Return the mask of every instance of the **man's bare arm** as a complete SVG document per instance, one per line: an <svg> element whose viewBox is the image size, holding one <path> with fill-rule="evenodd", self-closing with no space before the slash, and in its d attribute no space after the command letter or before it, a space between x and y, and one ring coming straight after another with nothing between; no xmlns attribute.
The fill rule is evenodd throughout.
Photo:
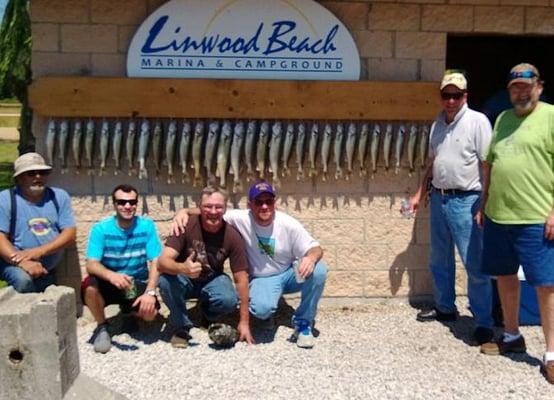
<svg viewBox="0 0 554 400"><path fill-rule="evenodd" d="M53 240L40 246L33 248L22 250L16 250L10 257L11 262L17 265L18 264L23 261L31 260L40 261L40 258L52 254L76 241L76 227L71 227L62 229L59 235Z"/></svg>
<svg viewBox="0 0 554 400"><path fill-rule="evenodd" d="M415 212L418 208L427 191L428 181L432 178L433 166L434 158L429 157L426 163L425 172L416 192L409 200L410 204L410 208Z"/></svg>
<svg viewBox="0 0 554 400"><path fill-rule="evenodd" d="M233 275L238 296L240 301L238 329L241 341L245 341L249 344L253 344L255 343L250 331L249 318L249 284L247 271L244 270L233 273Z"/></svg>
<svg viewBox="0 0 554 400"><path fill-rule="evenodd" d="M118 273L110 270L101 264L98 260L92 259L88 259L86 265L86 269L89 274L98 277L103 280L109 282L113 285L120 289L125 290L131 288L131 277L127 275Z"/></svg>
<svg viewBox="0 0 554 400"><path fill-rule="evenodd" d="M308 250L304 256L300 261L299 268L298 266L298 271L301 277L306 278L310 276L313 272L315 268L316 263L322 258L323 254L323 250L319 245Z"/></svg>
<svg viewBox="0 0 554 400"><path fill-rule="evenodd" d="M178 211L175 215L172 221L170 228L170 235L177 236L185 232L185 228L188 222L189 216L194 215L200 215L200 208L185 208Z"/></svg>
<svg viewBox="0 0 554 400"><path fill-rule="evenodd" d="M177 262L176 260L179 254L175 249L165 246L158 260L158 266L159 272L174 275L183 274L193 279L199 277L202 270L201 263L194 261L195 257L195 253L193 251L186 260L182 263Z"/></svg>

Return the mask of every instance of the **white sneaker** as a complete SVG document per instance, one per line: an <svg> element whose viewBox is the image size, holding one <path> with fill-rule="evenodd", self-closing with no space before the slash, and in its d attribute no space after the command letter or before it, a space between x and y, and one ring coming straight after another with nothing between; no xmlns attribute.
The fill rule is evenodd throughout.
<svg viewBox="0 0 554 400"><path fill-rule="evenodd" d="M312 333L310 324L300 324L296 326L293 336L296 338L296 345L301 348L313 348L315 344L315 339Z"/></svg>

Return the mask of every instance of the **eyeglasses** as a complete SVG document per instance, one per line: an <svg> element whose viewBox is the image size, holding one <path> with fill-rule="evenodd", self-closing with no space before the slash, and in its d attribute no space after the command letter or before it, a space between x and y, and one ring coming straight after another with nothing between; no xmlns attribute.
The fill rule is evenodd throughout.
<svg viewBox="0 0 554 400"><path fill-rule="evenodd" d="M117 199L113 202L118 206L125 206L128 202L131 206L135 206L138 204L138 200L136 199Z"/></svg>
<svg viewBox="0 0 554 400"><path fill-rule="evenodd" d="M260 207L264 205L264 204L268 206L273 206L275 202L275 199L273 198L269 198L265 199L254 199L254 204L258 207Z"/></svg>
<svg viewBox="0 0 554 400"><path fill-rule="evenodd" d="M50 170L29 170L31 171L26 171L25 174L28 177L34 177L38 175L41 176L46 176L50 174Z"/></svg>
<svg viewBox="0 0 554 400"><path fill-rule="evenodd" d="M466 93L462 92L456 92L452 93L446 92L441 92L441 99L446 101L452 99L456 100L460 100L464 95Z"/></svg>
<svg viewBox="0 0 554 400"><path fill-rule="evenodd" d="M510 72L509 77L510 81L514 79L520 78L524 78L528 79L533 78L538 76L534 71L530 70L524 70L526 71L522 71Z"/></svg>

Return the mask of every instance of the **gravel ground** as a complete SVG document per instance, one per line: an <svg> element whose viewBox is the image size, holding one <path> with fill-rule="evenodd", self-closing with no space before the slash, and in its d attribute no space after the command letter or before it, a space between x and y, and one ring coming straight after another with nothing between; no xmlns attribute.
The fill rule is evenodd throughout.
<svg viewBox="0 0 554 400"><path fill-rule="evenodd" d="M548 384L538 371L544 348L541 327L521 327L529 348L527 354L510 356L487 356L479 353L479 348L470 344L472 321L466 308L468 302L463 298L458 300L461 317L456 323L420 323L415 320L417 309L407 304L395 302L385 302L355 306L320 306L316 328L319 332L316 345L312 350L300 349L288 341L293 329L286 324L292 310L289 306L281 307L274 334L255 328L254 333L259 343L253 347L240 342L233 349L221 350L211 347L206 330L195 328L191 331L194 340L188 349L173 349L168 342L169 336L162 321L144 326L132 336L125 333L114 336L112 350L104 355L94 353L89 339L95 326L87 317L79 319L78 336L82 372L131 399L210 399L228 395L238 399L304 399L308 398L357 399L476 399L488 398L509 399L553 399L554 387ZM113 317L114 327L119 323L119 317Z"/></svg>

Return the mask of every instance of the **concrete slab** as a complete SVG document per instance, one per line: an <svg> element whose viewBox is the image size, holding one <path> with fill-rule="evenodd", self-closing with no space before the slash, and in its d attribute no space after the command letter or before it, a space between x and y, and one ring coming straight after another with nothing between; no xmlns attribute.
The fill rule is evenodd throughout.
<svg viewBox="0 0 554 400"><path fill-rule="evenodd" d="M7 140L18 141L19 139L19 132L17 128L13 127L0 127L0 140Z"/></svg>
<svg viewBox="0 0 554 400"><path fill-rule="evenodd" d="M79 400L127 400L128 398L110 389L84 374L82 372L74 382L71 388L67 392L63 398L63 400L68 400L72 399Z"/></svg>

